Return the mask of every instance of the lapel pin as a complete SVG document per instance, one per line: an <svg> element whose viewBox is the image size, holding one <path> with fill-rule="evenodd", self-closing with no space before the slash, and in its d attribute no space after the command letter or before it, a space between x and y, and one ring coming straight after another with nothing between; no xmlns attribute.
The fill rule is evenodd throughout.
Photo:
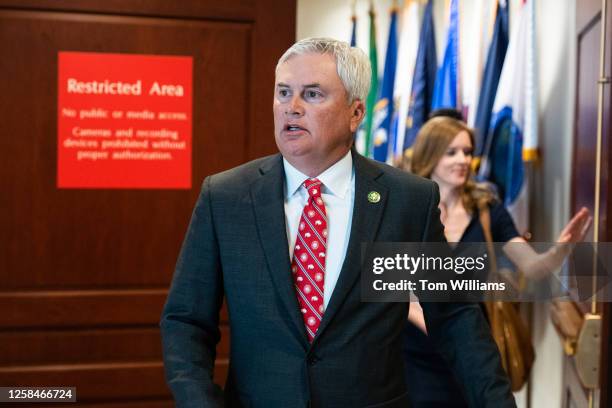
<svg viewBox="0 0 612 408"><path fill-rule="evenodd" d="M369 192L367 197L369 202L372 203L377 203L379 202L381 197L380 195L381 194L376 191L373 191Z"/></svg>

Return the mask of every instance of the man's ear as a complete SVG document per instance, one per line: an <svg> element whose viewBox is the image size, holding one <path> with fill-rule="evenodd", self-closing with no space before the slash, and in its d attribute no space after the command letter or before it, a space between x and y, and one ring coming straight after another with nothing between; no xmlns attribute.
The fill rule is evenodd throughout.
<svg viewBox="0 0 612 408"><path fill-rule="evenodd" d="M365 103L358 99L353 101L351 105L351 111L350 128L352 133L356 132L359 127L365 116Z"/></svg>

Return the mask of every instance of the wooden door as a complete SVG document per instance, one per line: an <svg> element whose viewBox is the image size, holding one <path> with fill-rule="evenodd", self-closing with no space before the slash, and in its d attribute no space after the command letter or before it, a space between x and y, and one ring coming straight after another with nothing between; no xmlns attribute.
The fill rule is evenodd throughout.
<svg viewBox="0 0 612 408"><path fill-rule="evenodd" d="M0 213L0 386L76 386L78 402L107 407L152 407L171 406L170 394L164 382L158 321L184 234L204 177L275 151L271 108L275 63L282 53L294 41L296 8L294 0L161 1L117 0L0 0ZM192 187L184 190L144 189L58 189L56 184L57 146L58 55L59 51L191 56L193 60L193 110ZM224 383L227 364L228 337L225 323L215 376L217 382Z"/></svg>
<svg viewBox="0 0 612 408"><path fill-rule="evenodd" d="M612 388L609 358L611 349L610 316L610 303L573 301L563 304L558 303L554 309L553 318L563 334L566 354L564 368L563 407L608 407L612 402ZM575 111L574 153L572 171L572 214L585 205L594 214L595 201L596 169L595 165L598 118L598 83L600 79L599 64L601 52L602 8L601 0L588 0L577 3L576 31L577 47L577 81ZM612 205L611 189L609 185L611 151L611 88L609 84L604 86L603 111L601 176L598 182L601 189L599 204L599 242L612 241ZM611 0L606 0L607 4L605 51L605 76L611 76L612 47ZM598 328L599 332L583 337L591 340L586 348L579 340L581 333L586 334L589 327ZM584 359L585 354L597 364L588 367L592 380L586 374ZM591 231L590 240L594 237Z"/></svg>

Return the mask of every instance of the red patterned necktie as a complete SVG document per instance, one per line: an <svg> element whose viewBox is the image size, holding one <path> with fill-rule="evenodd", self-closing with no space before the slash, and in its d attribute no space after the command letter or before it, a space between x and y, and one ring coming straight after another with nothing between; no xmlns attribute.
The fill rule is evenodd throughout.
<svg viewBox="0 0 612 408"><path fill-rule="evenodd" d="M312 342L319 326L324 312L324 287L327 232L327 218L324 203L321 197L321 191L322 183L317 179L309 179L304 182L304 187L308 190L309 198L303 210L298 228L291 266L297 297L307 332L309 341Z"/></svg>

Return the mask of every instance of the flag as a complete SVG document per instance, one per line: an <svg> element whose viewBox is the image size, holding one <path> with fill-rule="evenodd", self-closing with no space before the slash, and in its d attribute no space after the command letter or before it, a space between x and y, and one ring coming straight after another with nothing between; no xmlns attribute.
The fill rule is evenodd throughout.
<svg viewBox="0 0 612 408"><path fill-rule="evenodd" d="M364 138L364 133L363 129L364 123L363 121L355 134L355 147L359 153L363 154ZM357 22L357 18L355 10L355 3L353 2L351 21L352 26L351 30L350 47L356 47L356 36Z"/></svg>
<svg viewBox="0 0 612 408"><path fill-rule="evenodd" d="M437 62L435 38L434 34L435 30L432 11L433 4L433 0L429 0L426 6L423 14L422 25L420 29L419 40L413 78L411 86L411 91L406 122L406 133L403 146L404 151L408 150L413 144L417 134L421 127L427 120L430 112L437 66Z"/></svg>
<svg viewBox="0 0 612 408"><path fill-rule="evenodd" d="M462 103L464 116L468 125L474 128L475 124L476 114L485 58L491 37L493 25L494 12L497 5L497 0L472 0L471 7L475 12L465 16L466 21L461 25L466 28L462 34L461 49L462 97Z"/></svg>
<svg viewBox="0 0 612 408"><path fill-rule="evenodd" d="M374 111L374 107L378 93L378 65L376 41L376 36L375 13L372 2L369 12L369 54L371 69L371 81L369 93L366 102L366 115L364 124L358 132L356 147L358 152L368 157L372 157L372 130Z"/></svg>
<svg viewBox="0 0 612 408"><path fill-rule="evenodd" d="M491 113L495 99L501 72L508 45L508 27L509 21L507 0L498 0L493 37L489 47L480 93L478 100L478 105L475 122L476 138L475 155L477 159L481 157L488 137L489 126L491 122Z"/></svg>
<svg viewBox="0 0 612 408"><path fill-rule="evenodd" d="M352 25L351 34L350 45L351 47L355 47L356 45L356 36L357 20L357 16L353 13L352 18L351 16Z"/></svg>
<svg viewBox="0 0 612 408"><path fill-rule="evenodd" d="M373 158L378 161L385 162L392 156L389 154L390 144L391 121L393 114L393 96L397 58L397 7L392 7L390 14L390 22L384 70L380 96L374 108L374 120L373 127L374 131L373 146Z"/></svg>
<svg viewBox="0 0 612 408"><path fill-rule="evenodd" d="M438 70L435 83L432 105L432 110L443 108L452 108L461 110L460 84L459 79L460 75L459 56L459 27L458 0L451 0L450 7L450 15L446 46L442 63Z"/></svg>
<svg viewBox="0 0 612 408"><path fill-rule="evenodd" d="M498 186L500 195L513 218L518 230L522 234L527 231L529 219L529 208L528 173L526 169L526 163L535 159L537 155L537 93L535 47L535 9L534 0L528 0L518 12L518 20L509 43L508 52L501 74L499 87L494 103L490 131L479 175L486 178Z"/></svg>
<svg viewBox="0 0 612 408"><path fill-rule="evenodd" d="M393 159L395 163L402 157L410 99L414 70L418 48L419 33L420 1L416 0L406 0L402 12L400 35L398 46L398 56L394 87L394 112L391 129L391 138L393 155Z"/></svg>

